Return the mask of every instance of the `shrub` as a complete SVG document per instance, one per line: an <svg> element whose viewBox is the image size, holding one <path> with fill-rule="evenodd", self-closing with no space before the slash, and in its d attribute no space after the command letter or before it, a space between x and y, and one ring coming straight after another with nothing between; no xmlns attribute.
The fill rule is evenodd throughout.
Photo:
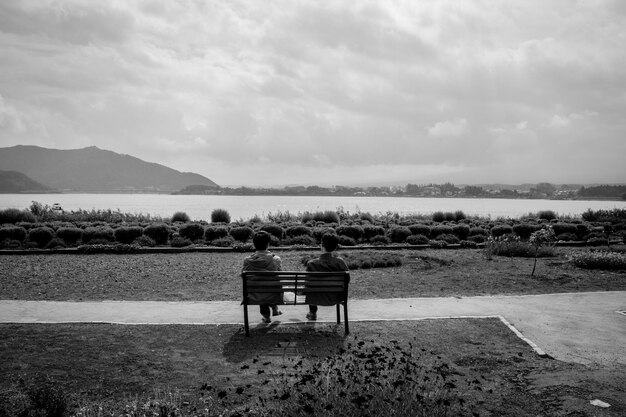
<svg viewBox="0 0 626 417"><path fill-rule="evenodd" d="M378 236L382 236L385 234L385 230L382 226L366 225L364 226L363 227L363 239L367 241L371 241L374 237Z"/></svg>
<svg viewBox="0 0 626 417"><path fill-rule="evenodd" d="M214 209L211 214L211 222L214 223L230 223L231 219L230 215L227 210L217 208L219 209Z"/></svg>
<svg viewBox="0 0 626 417"><path fill-rule="evenodd" d="M420 234L413 234L415 235L408 236L406 239L406 243L410 244L411 245L426 245L430 242L427 236Z"/></svg>
<svg viewBox="0 0 626 417"><path fill-rule="evenodd" d="M317 243L320 243L321 241L322 236L327 233L331 233L336 234L334 228L330 227L314 227L311 229L312 235L315 239Z"/></svg>
<svg viewBox="0 0 626 417"><path fill-rule="evenodd" d="M1 240L0 241L0 249L20 249L22 246L22 242L12 239L3 239Z"/></svg>
<svg viewBox="0 0 626 417"><path fill-rule="evenodd" d="M487 236L483 235L472 235L467 238L468 241L479 244L479 243L483 243L487 240Z"/></svg>
<svg viewBox="0 0 626 417"><path fill-rule="evenodd" d="M368 212L364 212L359 214L359 219L363 221L366 221L374 224L375 220L373 216L373 215Z"/></svg>
<svg viewBox="0 0 626 417"><path fill-rule="evenodd" d="M51 228L47 227L38 227L30 230L28 234L28 239L30 242L34 242L37 246L42 248L46 246L55 236L54 232Z"/></svg>
<svg viewBox="0 0 626 417"><path fill-rule="evenodd" d="M194 243L188 238L187 238L180 236L175 236L170 240L170 245L173 247L184 247L192 245Z"/></svg>
<svg viewBox="0 0 626 417"><path fill-rule="evenodd" d="M416 224L408 226L409 229L413 235L423 235L427 237L429 237L431 232L431 230L430 226L422 224Z"/></svg>
<svg viewBox="0 0 626 417"><path fill-rule="evenodd" d="M449 244L459 244L460 240L458 237L452 234L442 234L437 236L437 240L441 240L444 241Z"/></svg>
<svg viewBox="0 0 626 417"><path fill-rule="evenodd" d="M432 220L435 222L441 223L441 222L445 221L445 214L441 211L437 211L432 214Z"/></svg>
<svg viewBox="0 0 626 417"><path fill-rule="evenodd" d="M65 242L61 239L57 237L56 237L46 244L45 248L47 249L64 248L66 247Z"/></svg>
<svg viewBox="0 0 626 417"><path fill-rule="evenodd" d="M247 226L242 226L238 227L233 227L230 231L230 235L237 241L241 242L245 242L249 240L252 236L254 233L253 229Z"/></svg>
<svg viewBox="0 0 626 417"><path fill-rule="evenodd" d="M131 244L132 242L143 234L143 228L138 226L131 226L129 227L123 226L114 230L113 234L115 241L124 244Z"/></svg>
<svg viewBox="0 0 626 417"><path fill-rule="evenodd" d="M73 227L63 227L58 229L56 233L58 237L62 239L68 245L75 245L78 241L82 240L83 230L79 228Z"/></svg>
<svg viewBox="0 0 626 417"><path fill-rule="evenodd" d="M435 238L439 236L439 235L448 234L452 234L454 229L450 226L444 225L438 225L433 227L432 226L430 236L431 238Z"/></svg>
<svg viewBox="0 0 626 417"><path fill-rule="evenodd" d="M20 222L35 223L37 220L33 214L27 210L21 210L14 208L8 208L0 210L0 225L5 224L14 224Z"/></svg>
<svg viewBox="0 0 626 417"><path fill-rule="evenodd" d="M577 240L577 236L575 234L571 233L563 233L556 236L556 238L557 241L575 241Z"/></svg>
<svg viewBox="0 0 626 417"><path fill-rule="evenodd" d="M356 242L354 238L344 235L340 235L338 236L339 240L339 244L342 246L355 246L356 244Z"/></svg>
<svg viewBox="0 0 626 417"><path fill-rule="evenodd" d="M577 267L588 269L613 270L626 270L626 254L612 251L602 251L595 250L583 252L573 254L570 258L570 262Z"/></svg>
<svg viewBox="0 0 626 417"><path fill-rule="evenodd" d="M540 229L540 226L534 224L528 223L521 223L512 226L512 231L519 237L524 240L528 240L531 234L536 231Z"/></svg>
<svg viewBox="0 0 626 417"><path fill-rule="evenodd" d="M445 221L455 221L456 219L455 213L451 212L445 212L444 215Z"/></svg>
<svg viewBox="0 0 626 417"><path fill-rule="evenodd" d="M178 232L181 237L188 239L193 242L197 241L204 238L205 232L204 228L201 224L197 223L186 223L181 225Z"/></svg>
<svg viewBox="0 0 626 417"><path fill-rule="evenodd" d="M547 220L549 221L557 219L557 216L555 212L551 210L543 210L545 211L540 211L537 213L537 217L540 219Z"/></svg>
<svg viewBox="0 0 626 417"><path fill-rule="evenodd" d="M586 236L590 233L590 229L588 225L586 224L576 224L576 234L578 239L583 240L585 236Z"/></svg>
<svg viewBox="0 0 626 417"><path fill-rule="evenodd" d="M306 226L291 226L286 229L286 236L290 238L292 238L298 236L311 236L312 232L311 228L310 228Z"/></svg>
<svg viewBox="0 0 626 417"><path fill-rule="evenodd" d="M472 241L466 240L461 240L460 243L461 248L473 249L478 247L477 243Z"/></svg>
<svg viewBox="0 0 626 417"><path fill-rule="evenodd" d="M466 216L464 212L460 210L458 210L454 212L454 217L456 222L466 219Z"/></svg>
<svg viewBox="0 0 626 417"><path fill-rule="evenodd" d="M142 235L137 238L133 241L133 244L142 247L154 247L157 245L156 244L155 240L146 235Z"/></svg>
<svg viewBox="0 0 626 417"><path fill-rule="evenodd" d="M223 237L212 240L210 243L211 246L222 247L231 247L235 244L235 240L230 236L225 236L227 237Z"/></svg>
<svg viewBox="0 0 626 417"><path fill-rule="evenodd" d="M136 245L123 244L119 243L91 243L87 245L82 245L77 248L78 252L86 254L122 254L137 253L138 251Z"/></svg>
<svg viewBox="0 0 626 417"><path fill-rule="evenodd" d="M486 236L489 234L487 230L481 227L471 227L470 229L469 236Z"/></svg>
<svg viewBox="0 0 626 417"><path fill-rule="evenodd" d="M226 237L229 235L229 231L227 227L223 226L210 226L206 228L204 237L207 242L211 242L214 240Z"/></svg>
<svg viewBox="0 0 626 417"><path fill-rule="evenodd" d="M148 226L144 229L143 233L155 241L156 245L165 245L169 239L170 229L166 224L162 223L156 223Z"/></svg>
<svg viewBox="0 0 626 417"><path fill-rule="evenodd" d="M326 211L322 212L315 212L311 218L315 221L320 221L326 223L340 223L340 217L338 213L334 211Z"/></svg>
<svg viewBox="0 0 626 417"><path fill-rule="evenodd" d="M280 225L276 224L266 224L261 227L260 230L264 231L274 236L278 239L282 239L284 235L285 231L284 230Z"/></svg>
<svg viewBox="0 0 626 417"><path fill-rule="evenodd" d="M511 226L507 225L497 225L491 228L491 233L494 237L498 237L510 234L513 234L513 230Z"/></svg>
<svg viewBox="0 0 626 417"><path fill-rule="evenodd" d="M370 241L371 244L377 246L382 246L387 245L391 243L391 240L386 236L382 235L378 235L371 238Z"/></svg>
<svg viewBox="0 0 626 417"><path fill-rule="evenodd" d="M461 240L466 240L469 235L470 231L470 227L468 225L464 224L459 224L452 227L452 231L454 235L458 237Z"/></svg>
<svg viewBox="0 0 626 417"><path fill-rule="evenodd" d="M589 246L598 246L607 245L607 241L606 237L591 237L586 240L586 244Z"/></svg>
<svg viewBox="0 0 626 417"><path fill-rule="evenodd" d="M577 231L577 226L576 224L568 223L554 223L556 224L552 224L552 228L557 236L563 234L567 233L571 234L576 235Z"/></svg>
<svg viewBox="0 0 626 417"><path fill-rule="evenodd" d="M89 227L84 230L82 240L85 243L89 243L94 240L104 241L108 242L112 242L115 240L114 233L113 229L107 226L100 226L96 227Z"/></svg>
<svg viewBox="0 0 626 417"><path fill-rule="evenodd" d="M408 227L396 226L389 229L387 234L390 239L392 243L403 243L407 240L405 239L412 234Z"/></svg>
<svg viewBox="0 0 626 417"><path fill-rule="evenodd" d="M8 239L11 240L16 240L22 243L25 239L27 234L26 228L15 226L6 226L0 228L0 240Z"/></svg>
<svg viewBox="0 0 626 417"><path fill-rule="evenodd" d="M442 240L431 240L430 239L429 244L432 249L442 249L446 247L447 247L448 243Z"/></svg>
<svg viewBox="0 0 626 417"><path fill-rule="evenodd" d="M336 228L337 235L342 236L346 236L351 238L355 241L359 240L363 237L364 233L363 227L356 225L352 225L350 226L340 226Z"/></svg>
<svg viewBox="0 0 626 417"><path fill-rule="evenodd" d="M190 222L190 217L184 212L180 211L175 213L174 214L171 219L172 224L173 223L176 222L180 222L185 223Z"/></svg>
<svg viewBox="0 0 626 417"><path fill-rule="evenodd" d="M297 236L290 237L283 241L283 244L287 246L317 246L317 241L312 237L308 235L295 235Z"/></svg>

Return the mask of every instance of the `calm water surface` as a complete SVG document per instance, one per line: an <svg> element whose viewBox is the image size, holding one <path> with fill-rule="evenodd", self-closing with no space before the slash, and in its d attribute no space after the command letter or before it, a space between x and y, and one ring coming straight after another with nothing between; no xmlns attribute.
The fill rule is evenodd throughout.
<svg viewBox="0 0 626 417"><path fill-rule="evenodd" d="M28 208L33 200L50 205L58 203L67 211L82 209L110 209L124 212L149 214L156 216L169 217L177 211L185 211L193 220L209 220L211 211L219 207L228 210L233 220L252 218L255 214L264 217L269 213L286 212L296 213L310 211L334 210L340 207L349 212L368 212L375 214L390 211L406 214L430 214L437 211L452 211L461 210L467 215L475 215L494 218L501 217L515 218L542 210L552 210L559 214L577 216L590 208L594 210L619 208L626 209L626 201L564 200L476 199L452 198L365 197L261 196L220 196L137 194L1 194L0 199L0 208Z"/></svg>

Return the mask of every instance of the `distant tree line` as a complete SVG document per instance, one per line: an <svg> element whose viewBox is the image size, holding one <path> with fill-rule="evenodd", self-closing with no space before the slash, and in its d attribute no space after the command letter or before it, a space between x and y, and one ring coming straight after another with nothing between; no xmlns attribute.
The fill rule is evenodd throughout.
<svg viewBox="0 0 626 417"><path fill-rule="evenodd" d="M581 197L591 197L614 198L621 198L626 200L626 185L599 185L601 186L585 187L581 187L578 193Z"/></svg>

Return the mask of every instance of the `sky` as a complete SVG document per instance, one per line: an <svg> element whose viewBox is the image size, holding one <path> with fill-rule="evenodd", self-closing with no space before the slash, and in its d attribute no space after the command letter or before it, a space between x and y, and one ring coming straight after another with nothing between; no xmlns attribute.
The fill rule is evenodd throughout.
<svg viewBox="0 0 626 417"><path fill-rule="evenodd" d="M364 0L354 1L272 0L88 1L14 0L0 2L0 146L34 145L58 149L74 149L93 146L206 176L222 186L342 185L447 182L458 184L551 182L557 184L626 183L626 1L620 0L437 0Z"/></svg>

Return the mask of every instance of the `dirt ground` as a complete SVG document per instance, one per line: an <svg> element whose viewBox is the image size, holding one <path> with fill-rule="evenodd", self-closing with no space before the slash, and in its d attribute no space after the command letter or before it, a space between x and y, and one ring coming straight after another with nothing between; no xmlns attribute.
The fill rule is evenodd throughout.
<svg viewBox="0 0 626 417"><path fill-rule="evenodd" d="M175 254L108 255L30 255L18 256L0 255L0 299L43 300L127 300L202 301L235 300L240 298L241 285L239 275L244 253L181 253ZM567 262L567 255L583 249L571 248L558 248L558 257L539 259L535 276L531 277L533 259L496 257L487 261L481 250L402 250L403 265L399 267L358 270L352 272L350 296L355 299L410 297L425 297L513 294L537 294L563 292L626 290L626 271L593 271L576 268ZM302 260L309 252L276 252L283 260L283 270L303 270Z"/></svg>
<svg viewBox="0 0 626 417"><path fill-rule="evenodd" d="M330 355L338 349L359 340L383 344L393 339L412 343L416 354L439 358L450 366L451 372L463 379L480 381L480 389L471 393L482 416L620 416L626 414L626 367L601 368L565 363L539 357L497 319L456 319L413 322L369 322L353 323L351 336L343 336L342 328L327 324L316 324L281 326L260 326L254 329L250 338L244 337L241 327L229 325L215 326L130 326L99 324L32 325L0 325L0 396L10 391L22 380L29 381L41 375L48 375L76 398L108 402L122 401L163 390L180 389L182 397L191 403L209 387L243 392L232 403L245 403L276 385L281 369L299 359L309 360ZM605 410L589 404L592 399L599 399L612 405Z"/></svg>

